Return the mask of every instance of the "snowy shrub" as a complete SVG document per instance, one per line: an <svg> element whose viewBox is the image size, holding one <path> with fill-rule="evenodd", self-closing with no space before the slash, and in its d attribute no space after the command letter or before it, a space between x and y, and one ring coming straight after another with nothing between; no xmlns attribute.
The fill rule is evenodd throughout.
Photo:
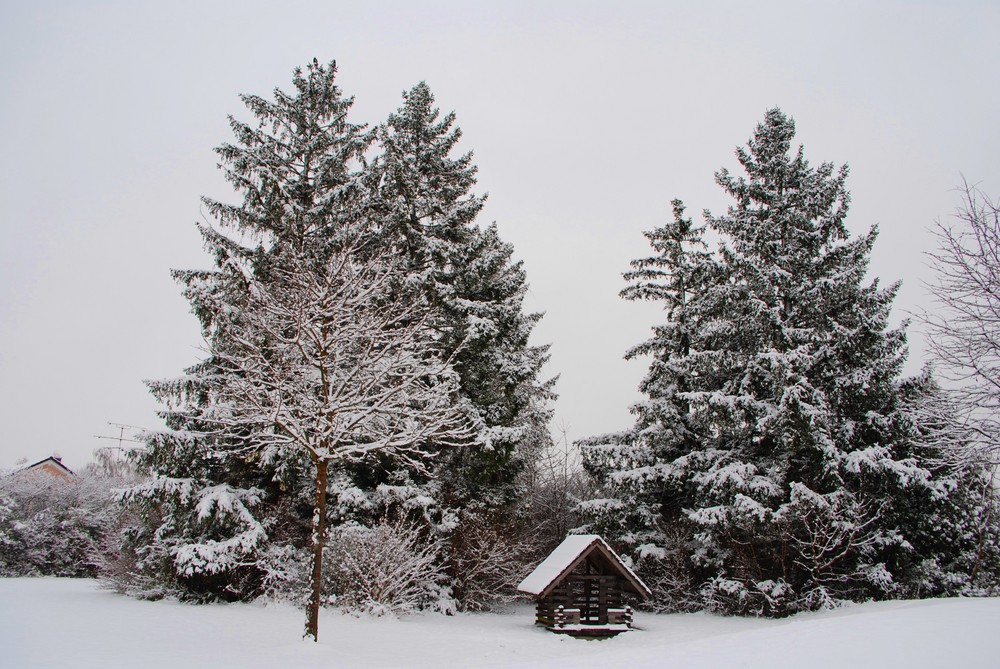
<svg viewBox="0 0 1000 669"><path fill-rule="evenodd" d="M950 393L941 388L928 369L921 374L900 384L900 391L907 417L914 426L908 448L912 454L927 463L933 477L927 485L910 487L894 507L894 520L906 540L899 544L890 566L895 576L899 595L905 597L994 596L1000 592L1000 501L997 484L997 470L989 460L984 460L978 446L981 434L955 418L956 408Z"/></svg>
<svg viewBox="0 0 1000 669"><path fill-rule="evenodd" d="M112 489L120 481L86 472L67 480L53 478L43 474L14 476L0 481L0 576L42 576L93 577L96 572L96 563L103 535L112 524L116 513Z"/></svg>
<svg viewBox="0 0 1000 669"><path fill-rule="evenodd" d="M804 591L798 608L808 610L834 607L844 600L858 600L873 596L883 597L891 593L895 586L892 576L882 563L872 561L878 549L898 540L883 532L882 510L859 502L854 495L845 490L823 495L816 493L800 483L792 483L790 499L776 514L784 529L786 545L797 573L796 582L801 584Z"/></svg>
<svg viewBox="0 0 1000 669"><path fill-rule="evenodd" d="M142 561L140 555L143 551L139 537L143 535L144 523L142 516L133 510L119 505L119 513L103 538L98 562L99 572L98 577L103 586L121 593L144 599L159 599L173 593L168 585L172 580L172 573L167 570L154 570Z"/></svg>
<svg viewBox="0 0 1000 669"><path fill-rule="evenodd" d="M514 601L517 597L516 587L532 569L536 561L537 545L530 537L519 537L513 529L490 525L482 521L470 520L462 524L452 535L450 546L450 567L452 574L452 584L459 609L466 611L483 611Z"/></svg>
<svg viewBox="0 0 1000 669"><path fill-rule="evenodd" d="M706 610L727 615L739 615L780 617L796 612L793 589L783 580L748 581L732 578L722 575L710 579L703 587L701 592Z"/></svg>
<svg viewBox="0 0 1000 669"><path fill-rule="evenodd" d="M909 501L912 505L903 509L907 514L907 543L900 549L896 562L900 594L905 597L994 596L1000 594L1000 502L995 491L992 477L972 468L961 468L938 477L942 480L951 479L953 489L947 495L936 497L931 491L915 491Z"/></svg>
<svg viewBox="0 0 1000 669"><path fill-rule="evenodd" d="M0 556L12 555L17 548L19 543L13 527L12 519L16 512L14 499L5 495L0 495ZM0 557L0 565L4 565L4 571L0 572L0 576L8 576L5 561Z"/></svg>
<svg viewBox="0 0 1000 669"><path fill-rule="evenodd" d="M155 477L124 490L120 496L122 511L114 537L110 537L103 577L111 587L134 596L154 599L169 595L192 601L220 600L231 601L252 599L265 592L271 580L280 579L283 572L263 524L253 513L261 505L260 490L236 488L223 484L205 486L204 482L188 478Z"/></svg>
<svg viewBox="0 0 1000 669"><path fill-rule="evenodd" d="M403 519L383 520L371 528L354 524L340 526L331 531L324 557L324 583L328 603L348 612L375 615L397 614L426 609L437 609L448 613L454 609L454 603L445 584L445 574L442 560L443 542L428 535L418 527Z"/></svg>
<svg viewBox="0 0 1000 669"><path fill-rule="evenodd" d="M695 577L689 553L688 540L682 531L665 531L659 541L664 545L648 543L640 545L632 552L634 568L653 594L650 600L639 605L645 608L659 613L690 612L702 609L703 603L698 595Z"/></svg>
<svg viewBox="0 0 1000 669"><path fill-rule="evenodd" d="M269 546L268 558L273 567L265 580L263 596L273 600L291 603L298 606L305 606L310 598L311 552L306 548L283 544Z"/></svg>

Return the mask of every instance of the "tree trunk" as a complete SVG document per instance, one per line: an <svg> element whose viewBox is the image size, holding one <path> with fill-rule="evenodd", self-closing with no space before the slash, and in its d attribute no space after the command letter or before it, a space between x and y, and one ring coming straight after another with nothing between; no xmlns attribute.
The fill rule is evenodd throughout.
<svg viewBox="0 0 1000 669"><path fill-rule="evenodd" d="M318 641L318 619L322 595L322 560L326 531L326 498L328 474L328 461L320 459L316 459L316 498L312 539L313 562L312 567L312 591L308 606L304 637L311 637L313 641Z"/></svg>

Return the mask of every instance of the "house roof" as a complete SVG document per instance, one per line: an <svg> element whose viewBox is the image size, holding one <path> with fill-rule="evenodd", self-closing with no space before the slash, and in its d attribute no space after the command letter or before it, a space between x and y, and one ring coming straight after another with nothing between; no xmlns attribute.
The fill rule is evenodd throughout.
<svg viewBox="0 0 1000 669"><path fill-rule="evenodd" d="M599 552L634 588L637 593L645 597L651 596L651 591L621 559L599 535L570 535L518 585L518 591L541 597L547 595L550 590L592 553Z"/></svg>
<svg viewBox="0 0 1000 669"><path fill-rule="evenodd" d="M11 477L21 473L33 470L42 470L54 476L67 478L75 475L75 473L63 464L59 458L51 456L40 461L30 464L25 464L19 465L5 471L0 471L0 478Z"/></svg>

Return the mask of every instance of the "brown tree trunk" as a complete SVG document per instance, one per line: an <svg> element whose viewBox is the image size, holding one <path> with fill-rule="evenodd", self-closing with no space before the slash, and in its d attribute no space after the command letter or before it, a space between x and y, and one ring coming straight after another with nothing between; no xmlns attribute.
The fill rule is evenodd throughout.
<svg viewBox="0 0 1000 669"><path fill-rule="evenodd" d="M304 637L311 637L313 641L318 641L318 620L322 594L322 560L326 531L326 497L328 474L328 461L320 459L316 459L316 497L312 538L313 563L312 568L312 591L308 606Z"/></svg>

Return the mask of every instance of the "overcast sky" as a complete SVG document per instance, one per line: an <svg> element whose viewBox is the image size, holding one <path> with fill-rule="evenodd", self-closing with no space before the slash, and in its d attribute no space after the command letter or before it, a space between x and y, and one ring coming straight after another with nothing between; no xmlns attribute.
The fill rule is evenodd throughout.
<svg viewBox="0 0 1000 669"><path fill-rule="evenodd" d="M142 380L175 375L199 358L199 329L168 269L208 266L195 227L201 194L231 200L211 149L231 137L225 117L244 114L237 95L290 87L292 69L314 58L338 61L341 89L356 97L352 120L377 124L400 105L400 92L425 79L443 111L454 110L480 171L479 189L490 196L479 223L495 222L525 264L531 286L527 308L546 313L534 341L553 345L548 375L560 375L555 425L573 439L626 427L645 363L623 363L624 350L644 339L660 314L656 306L622 302L617 296L629 260L647 253L642 232L669 220L669 200L682 197L691 212L723 212L728 203L712 177L720 167L737 168L733 149L745 143L768 108L778 106L794 118L809 161L850 164L853 205L847 222L855 234L880 225L871 272L884 283L903 280L895 311L897 320L926 302L924 253L934 247L927 228L954 212L961 175L1000 196L1000 39L1000 6L995 2L518 2L58 2L5 0L0 6L0 360L0 467L61 453L69 467L81 467L112 430L107 421L157 428L156 407ZM920 333L911 328L911 373L924 363Z"/></svg>

